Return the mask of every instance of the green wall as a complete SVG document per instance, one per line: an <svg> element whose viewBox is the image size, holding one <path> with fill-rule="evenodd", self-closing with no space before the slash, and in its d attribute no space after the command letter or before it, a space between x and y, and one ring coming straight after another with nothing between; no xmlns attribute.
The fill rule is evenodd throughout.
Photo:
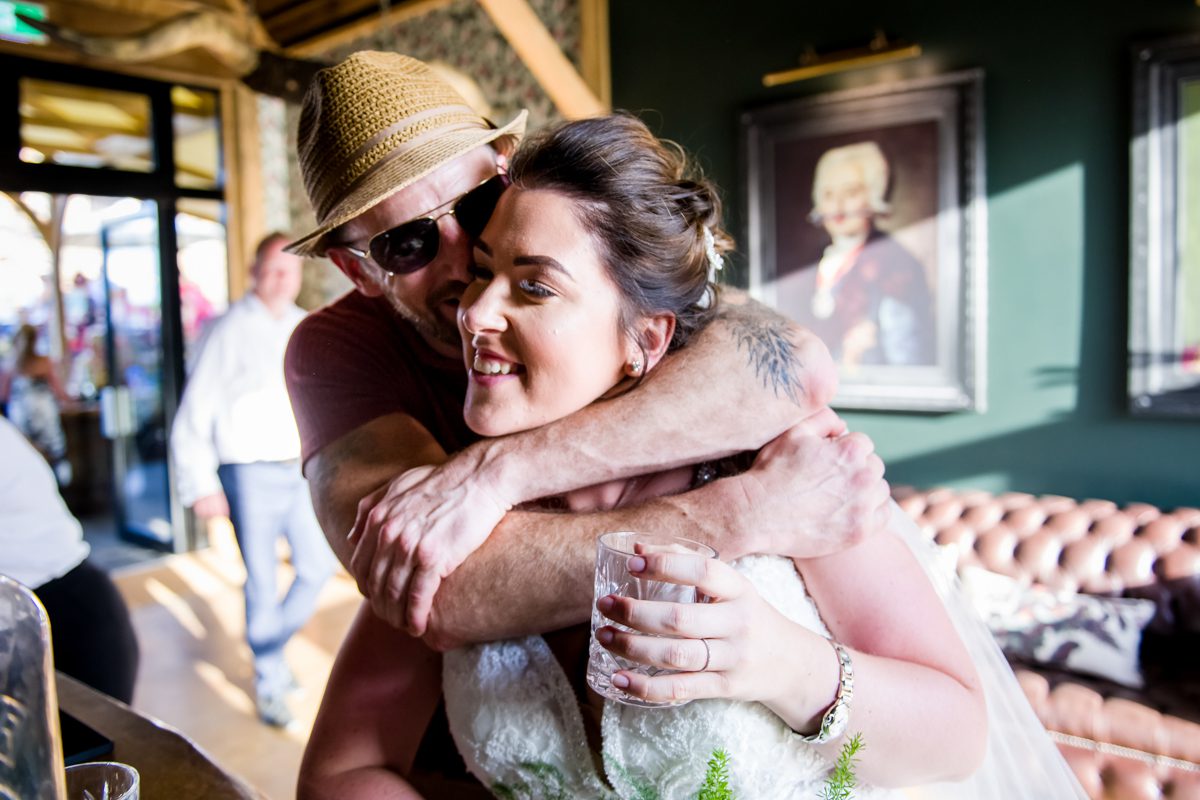
<svg viewBox="0 0 1200 800"><path fill-rule="evenodd" d="M738 114L747 108L816 93L975 67L983 68L988 210L987 409L985 413L919 414L845 412L847 421L874 439L893 483L960 486L1149 502L1169 507L1200 504L1200 420L1133 419L1126 411L1126 332L1128 292L1128 213L1131 41L1200 30L1200 8L1191 0L1125 0L985 3L939 0L919 3L873 0L838 4L776 0L610 0L614 106L639 112L658 132L687 146L725 191L730 229L740 235L744 197L738 163ZM760 76L794 66L806 43L824 51L865 44L875 29L923 45L924 55L917 60L765 89ZM733 275L744 284L745 263L739 262Z"/></svg>

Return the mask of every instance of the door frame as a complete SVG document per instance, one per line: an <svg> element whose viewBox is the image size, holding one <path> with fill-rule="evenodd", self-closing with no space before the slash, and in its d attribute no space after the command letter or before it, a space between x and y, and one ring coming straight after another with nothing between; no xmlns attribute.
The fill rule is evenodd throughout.
<svg viewBox="0 0 1200 800"><path fill-rule="evenodd" d="M162 386L165 423L168 433L176 415L184 383L185 373L176 227L177 201L182 198L217 200L223 204L227 221L230 216L226 178L228 163L223 114L226 89L179 80L168 82L61 63L0 54L0 108L12 110L0 125L0 190L68 195L73 194L149 199L156 202L157 215L162 324L163 369ZM116 169L27 163L20 160L20 80L28 78L143 94L151 99L150 131L155 163L151 172L134 172ZM218 94L217 112L219 159L218 189L202 189L177 186L175 178L173 107L170 92L175 85ZM203 536L178 499L171 461L168 457L168 486L172 535L171 550L178 552L203 544ZM147 543L142 537L118 527L120 536Z"/></svg>

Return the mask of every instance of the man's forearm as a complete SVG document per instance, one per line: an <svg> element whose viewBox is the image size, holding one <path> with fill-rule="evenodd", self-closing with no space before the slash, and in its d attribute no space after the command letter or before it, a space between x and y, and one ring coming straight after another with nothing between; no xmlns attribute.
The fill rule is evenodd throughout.
<svg viewBox="0 0 1200 800"><path fill-rule="evenodd" d="M597 402L569 417L528 432L479 442L454 459L459 468L496 487L498 495L515 504L606 481L679 466L758 448L830 401L836 384L835 368L824 345L814 336L764 306L733 293L732 300L723 300L721 314L684 349L671 354L634 390L613 399Z"/></svg>
<svg viewBox="0 0 1200 800"><path fill-rule="evenodd" d="M712 545L723 559L737 558L749 552L749 544L738 526L738 483L722 480L684 494L658 498L639 506L589 513L511 511L483 545L444 581L437 595L425 642L436 650L447 650L461 645L554 630L587 621L591 609L596 537L609 530L647 530L690 538Z"/></svg>
<svg viewBox="0 0 1200 800"><path fill-rule="evenodd" d="M306 473L317 518L332 549L343 565L349 568L353 548L346 538L355 522L360 501L407 469L422 464L436 464L445 461L445 454L428 433L410 418L400 414L392 414L372 421L350 432L321 450L306 463Z"/></svg>

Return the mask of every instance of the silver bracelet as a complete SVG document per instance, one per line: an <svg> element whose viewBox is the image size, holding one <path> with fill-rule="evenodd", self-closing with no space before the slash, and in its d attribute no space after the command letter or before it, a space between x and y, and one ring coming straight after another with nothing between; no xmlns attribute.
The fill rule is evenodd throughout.
<svg viewBox="0 0 1200 800"><path fill-rule="evenodd" d="M848 726L850 709L854 691L854 679L853 666L849 653L845 647L836 641L829 640L838 658L839 664L839 685L835 699L822 718L818 732L811 735L801 735L801 740L808 743L821 744L828 742L842 735Z"/></svg>

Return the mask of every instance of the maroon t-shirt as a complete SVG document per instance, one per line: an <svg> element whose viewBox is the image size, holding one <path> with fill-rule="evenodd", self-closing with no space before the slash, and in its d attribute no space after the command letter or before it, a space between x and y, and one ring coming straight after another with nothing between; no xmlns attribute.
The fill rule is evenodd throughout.
<svg viewBox="0 0 1200 800"><path fill-rule="evenodd" d="M313 312L300 323L290 340L285 359L285 376L301 440L303 462L330 443L362 425L387 414L402 412L422 424L448 453L461 449L477 438L464 423L462 413L466 389L466 371L461 358L451 358L435 353L418 333L382 297L371 298L354 291Z"/></svg>
<svg viewBox="0 0 1200 800"><path fill-rule="evenodd" d="M285 357L285 375L302 445L302 464L325 446L358 427L387 414L398 412L409 415L425 427L448 454L456 451L478 439L463 422L462 410L468 381L462 358L450 358L434 353L421 337L383 298L369 298L354 290L305 318L292 334ZM427 797L452 796L465 798L490 796L470 777L449 733L443 706L440 702L419 749L410 779Z"/></svg>

